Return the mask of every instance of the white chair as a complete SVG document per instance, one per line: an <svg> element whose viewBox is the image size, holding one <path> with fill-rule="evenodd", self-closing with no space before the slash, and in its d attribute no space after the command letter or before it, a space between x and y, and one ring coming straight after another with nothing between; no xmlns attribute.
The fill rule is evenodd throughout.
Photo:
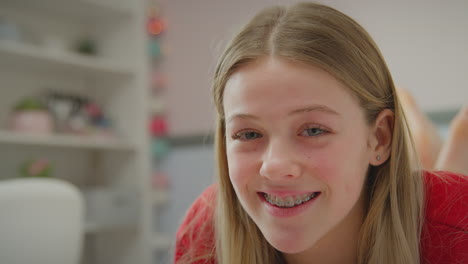
<svg viewBox="0 0 468 264"><path fill-rule="evenodd" d="M11 264L79 264L82 246L84 224L83 223L84 216L83 199L81 194L77 188L67 182L55 179L24 178L20 179L12 179L0 181L0 263Z"/></svg>

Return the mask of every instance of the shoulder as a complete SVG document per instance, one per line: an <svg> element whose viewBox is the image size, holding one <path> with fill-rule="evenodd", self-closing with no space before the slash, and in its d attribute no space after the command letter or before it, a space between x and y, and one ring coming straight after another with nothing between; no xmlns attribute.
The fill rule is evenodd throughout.
<svg viewBox="0 0 468 264"><path fill-rule="evenodd" d="M176 234L175 257L175 263L198 263L196 264L214 263L214 247L215 243L214 230L214 214L216 203L217 185L211 185L197 198L188 210Z"/></svg>
<svg viewBox="0 0 468 264"><path fill-rule="evenodd" d="M425 208L425 216L421 239L422 255L422 263L441 263L468 263L468 176L447 172L424 172L424 178L426 189L425 195L426 199Z"/></svg>
<svg viewBox="0 0 468 264"><path fill-rule="evenodd" d="M467 230L468 220L467 216L468 204L468 176L447 172L424 172L424 178L426 186L426 217L430 220L440 222L453 227Z"/></svg>
<svg viewBox="0 0 468 264"><path fill-rule="evenodd" d="M213 212L215 204L214 202L216 199L216 193L217 185L211 185L205 189L193 203L187 211L183 224L188 222L192 222L194 217L201 215L206 218Z"/></svg>

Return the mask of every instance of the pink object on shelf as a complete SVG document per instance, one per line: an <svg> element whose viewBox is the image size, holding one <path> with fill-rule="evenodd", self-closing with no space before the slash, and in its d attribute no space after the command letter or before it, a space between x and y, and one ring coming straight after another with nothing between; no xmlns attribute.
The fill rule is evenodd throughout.
<svg viewBox="0 0 468 264"><path fill-rule="evenodd" d="M151 77L151 84L153 88L153 93L154 93L158 90L160 90L166 88L168 83L167 76L162 73L158 71L154 71Z"/></svg>
<svg viewBox="0 0 468 264"><path fill-rule="evenodd" d="M155 116L157 117L153 117L150 124L150 129L151 135L156 137L165 136L167 135L168 129L167 122L165 118L161 116Z"/></svg>
<svg viewBox="0 0 468 264"><path fill-rule="evenodd" d="M167 190L169 187L169 180L168 175L162 172L154 172L152 176L152 186L154 189L158 189Z"/></svg>
<svg viewBox="0 0 468 264"><path fill-rule="evenodd" d="M85 106L85 110L89 116L93 118L97 117L102 116L102 111L98 105L94 103L90 103Z"/></svg>
<svg viewBox="0 0 468 264"><path fill-rule="evenodd" d="M21 132L25 132L35 134L49 134L53 132L54 125L53 120L51 116L48 112L44 111L20 111L12 114L10 121L10 129L14 131Z"/></svg>
<svg viewBox="0 0 468 264"><path fill-rule="evenodd" d="M29 166L28 173L31 175L36 175L40 173L49 167L50 165L48 161L44 159L40 159L35 161Z"/></svg>

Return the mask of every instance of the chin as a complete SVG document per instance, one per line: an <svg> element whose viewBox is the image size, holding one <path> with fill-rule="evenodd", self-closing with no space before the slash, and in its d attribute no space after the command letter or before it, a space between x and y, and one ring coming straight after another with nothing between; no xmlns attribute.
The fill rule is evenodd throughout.
<svg viewBox="0 0 468 264"><path fill-rule="evenodd" d="M283 253L290 254L294 254L302 252L311 247L310 243L306 243L304 240L298 239L289 239L271 238L269 239L267 238L268 243L277 250Z"/></svg>

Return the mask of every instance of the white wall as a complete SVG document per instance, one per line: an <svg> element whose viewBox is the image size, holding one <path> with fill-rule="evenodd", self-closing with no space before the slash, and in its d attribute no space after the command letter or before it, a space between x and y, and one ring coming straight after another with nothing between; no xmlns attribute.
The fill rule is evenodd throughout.
<svg viewBox="0 0 468 264"><path fill-rule="evenodd" d="M376 41L384 55L394 78L396 84L406 87L414 93L417 100L425 110L452 109L456 106L468 103L468 67L466 63L468 59L468 15L468 1L464 0L444 1L437 0L417 1L372 1L368 0L350 1L342 1L334 0L334 6L344 11L357 20L366 28Z"/></svg>
<svg viewBox="0 0 468 264"><path fill-rule="evenodd" d="M368 30L380 47L387 61L396 83L407 88L415 94L417 100L425 110L453 109L464 103L468 103L468 78L466 62L468 62L468 0L426 0L408 1L402 0L386 1L364 0L325 0L320 2L333 6L354 18ZM164 13L168 21L168 29L165 40L171 51L167 57L164 66L169 78L168 105L170 132L174 135L201 134L208 132L213 126L214 108L211 101L210 90L210 83L216 59L229 39L243 23L257 11L266 6L279 3L286 4L299 1L283 0L200 0L194 1L166 0Z"/></svg>

